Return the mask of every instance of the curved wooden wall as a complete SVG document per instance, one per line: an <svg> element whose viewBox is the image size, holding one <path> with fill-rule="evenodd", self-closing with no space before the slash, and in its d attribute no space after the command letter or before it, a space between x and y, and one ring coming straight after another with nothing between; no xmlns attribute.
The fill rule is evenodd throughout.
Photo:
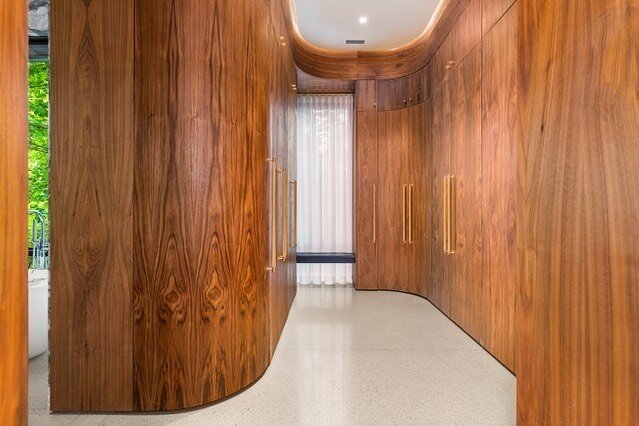
<svg viewBox="0 0 639 426"><path fill-rule="evenodd" d="M355 80L399 78L418 71L426 65L465 9L470 0L444 0L439 8L433 24L411 43L396 49L385 51L341 51L322 49L312 45L301 36L294 19L293 6L294 0L280 0L286 17L288 29L297 66L303 71L313 76L330 79Z"/></svg>
<svg viewBox="0 0 639 426"><path fill-rule="evenodd" d="M27 345L27 240L26 236L27 222L27 80L28 73L27 66L28 51L27 40L27 13L25 1L5 0L0 9L0 68L2 75L0 79L0 347L2 351L0 358L0 425L27 425L27 385L28 375L27 360L28 356Z"/></svg>
<svg viewBox="0 0 639 426"><path fill-rule="evenodd" d="M195 407L227 397L258 380L268 366L295 293L294 247L287 247L288 260L278 262L277 274L268 272L270 240L269 216L276 215L278 246L282 235L284 206L270 211L267 197L268 157L278 156L278 166L294 173L295 147L294 139L295 71L292 54L281 37L282 10L263 0L92 0L73 0L52 5L52 206L51 361L51 407L53 411L164 411ZM290 196L290 183L277 189Z"/></svg>

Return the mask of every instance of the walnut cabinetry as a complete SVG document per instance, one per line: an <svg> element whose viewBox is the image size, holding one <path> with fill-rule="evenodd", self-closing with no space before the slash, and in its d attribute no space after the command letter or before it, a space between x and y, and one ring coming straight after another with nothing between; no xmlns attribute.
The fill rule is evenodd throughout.
<svg viewBox="0 0 639 426"><path fill-rule="evenodd" d="M423 102L415 106L387 111L366 111L357 113L357 137L356 141L357 163L356 179L357 197L356 205L357 217L356 237L357 263L356 288L361 289L389 289L417 293L426 286L425 277L427 270L424 266L428 258L427 237L428 219L420 214L420 207L427 202L426 175L428 168L427 128L429 105Z"/></svg>
<svg viewBox="0 0 639 426"><path fill-rule="evenodd" d="M427 67L414 74L394 80L377 81L377 112L358 115L358 212L362 215L374 208L377 214L365 216L377 223L358 224L358 255L359 287L406 291L426 297L508 367L515 371L515 238L516 175L513 168L516 143L516 91L514 85L517 70L516 33L516 8L512 8L482 38L482 9L480 0L471 0ZM412 233L405 245L404 198L410 200L408 209ZM371 105L370 81L357 86L358 97L367 99L364 105ZM367 229L376 229L375 245L367 245ZM373 190L371 170L377 170L376 186ZM377 167L371 166L370 152L375 152ZM371 132L372 120L376 116L376 130Z"/></svg>

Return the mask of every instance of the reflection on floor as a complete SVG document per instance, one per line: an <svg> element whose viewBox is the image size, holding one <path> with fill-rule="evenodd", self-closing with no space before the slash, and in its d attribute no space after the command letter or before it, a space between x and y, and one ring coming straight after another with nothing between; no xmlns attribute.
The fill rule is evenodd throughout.
<svg viewBox="0 0 639 426"><path fill-rule="evenodd" d="M221 403L202 409L184 413L163 415L47 415L47 354L30 362L30 383L29 424L127 425L246 424L282 425L293 424L462 424L515 425L515 378L486 352L428 302L415 296L388 292L357 292L349 288L301 288L298 294L271 365L262 379L246 391Z"/></svg>

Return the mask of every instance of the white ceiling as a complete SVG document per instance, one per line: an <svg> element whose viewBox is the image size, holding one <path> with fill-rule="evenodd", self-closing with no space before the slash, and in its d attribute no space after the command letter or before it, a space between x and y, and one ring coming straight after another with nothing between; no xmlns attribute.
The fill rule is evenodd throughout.
<svg viewBox="0 0 639 426"><path fill-rule="evenodd" d="M403 46L418 37L427 27L441 0L294 0L296 20L300 33L309 43L321 48L344 50L387 50ZM345 39L366 39L366 45L345 45ZM358 22L360 16L366 16L369 20L364 26Z"/></svg>

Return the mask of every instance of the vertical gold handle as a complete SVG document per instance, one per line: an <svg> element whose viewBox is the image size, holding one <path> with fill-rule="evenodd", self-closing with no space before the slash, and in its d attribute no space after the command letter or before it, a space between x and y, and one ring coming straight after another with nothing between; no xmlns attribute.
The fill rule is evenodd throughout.
<svg viewBox="0 0 639 426"><path fill-rule="evenodd" d="M454 254L456 249L456 204L455 181L455 176L451 175L449 178L449 203L450 205L449 210L450 214L449 225L449 254Z"/></svg>
<svg viewBox="0 0 639 426"><path fill-rule="evenodd" d="M444 227L444 253L450 254L450 176L446 175L444 178Z"/></svg>
<svg viewBox="0 0 639 426"><path fill-rule="evenodd" d="M402 242L405 243L407 242L406 233L406 199L407 185L403 185L402 190Z"/></svg>
<svg viewBox="0 0 639 426"><path fill-rule="evenodd" d="M413 244L412 224L413 196L413 189L414 185L410 184L408 187L408 238L409 244Z"/></svg>
<svg viewBox="0 0 639 426"><path fill-rule="evenodd" d="M294 224L293 233L294 238L290 248L296 248L298 244L298 229L297 231L298 223L298 184L297 180L291 181L293 188L293 200L294 205L293 207L294 215L293 222Z"/></svg>
<svg viewBox="0 0 639 426"><path fill-rule="evenodd" d="M276 232L277 220L276 191L277 193L277 163L276 158L267 158L266 160L272 167L271 181L270 210L271 213L269 229L270 227L270 253L269 257L270 261L270 265L266 269L267 271L272 272L276 270L277 266L277 236Z"/></svg>
<svg viewBox="0 0 639 426"><path fill-rule="evenodd" d="M376 200L377 196L376 186L374 183L373 188L373 242L375 245L376 241L376 214L377 204Z"/></svg>
<svg viewBox="0 0 639 426"><path fill-rule="evenodd" d="M288 256L288 187L287 182L288 184L287 172L286 168L280 168L281 178L281 186L282 190L281 195L282 220L281 224L282 228L282 251L278 257L278 259L282 261L286 261Z"/></svg>
<svg viewBox="0 0 639 426"><path fill-rule="evenodd" d="M443 250L445 254L448 254L448 241L447 237L448 233L448 176L444 176L443 181L443 191L442 189L443 197L442 207L443 209L443 221L442 225L443 235Z"/></svg>

